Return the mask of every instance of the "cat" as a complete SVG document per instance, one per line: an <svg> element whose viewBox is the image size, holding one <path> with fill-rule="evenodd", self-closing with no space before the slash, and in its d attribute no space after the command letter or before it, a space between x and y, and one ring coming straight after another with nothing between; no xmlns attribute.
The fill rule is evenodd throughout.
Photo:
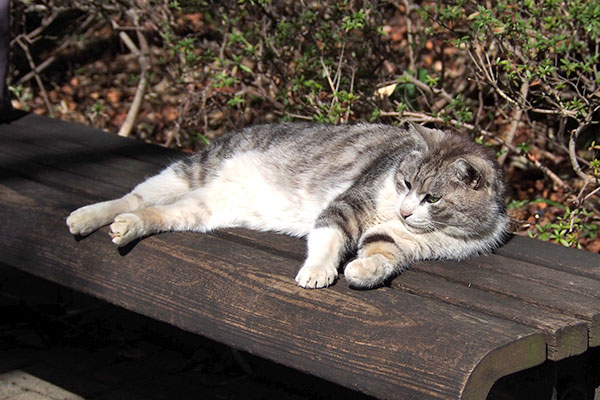
<svg viewBox="0 0 600 400"><path fill-rule="evenodd" d="M258 230L267 230L307 238L307 258L294 279L303 288L323 288L337 281L340 265L349 255L357 256L345 266L344 278L354 288L374 288L385 284L415 261L431 259L460 259L490 251L504 242L507 219L504 202L505 188L502 172L492 151L463 136L411 123L398 126L365 123L338 126L307 123L276 123L245 128L220 137L207 149L177 161L137 186L129 193L118 199L85 206L72 212L66 221L71 233L84 236L112 222L109 232L115 245L122 246L138 238L163 231L207 231L228 227L242 227Z"/></svg>

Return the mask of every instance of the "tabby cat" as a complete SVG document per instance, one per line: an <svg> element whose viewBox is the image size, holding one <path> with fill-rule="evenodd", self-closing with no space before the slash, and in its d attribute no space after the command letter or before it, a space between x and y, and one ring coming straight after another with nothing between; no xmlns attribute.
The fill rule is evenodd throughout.
<svg viewBox="0 0 600 400"><path fill-rule="evenodd" d="M220 137L206 150L173 163L159 174L150 178L119 199L88 205L71 213L66 222L72 234L85 235L111 222L110 233L115 244L122 246L137 238L163 231L208 231L220 228L235 227L274 231L308 239L308 251L306 259L296 276L296 283L305 288L322 288L335 283L341 263L350 255L357 256L345 266L344 277L353 288L372 288L382 285L415 261L429 259L460 259L491 250L503 241L507 219L504 204L505 188L501 171L492 152L462 136L409 123L399 127L371 124L333 126L304 123L280 123L246 128Z"/></svg>

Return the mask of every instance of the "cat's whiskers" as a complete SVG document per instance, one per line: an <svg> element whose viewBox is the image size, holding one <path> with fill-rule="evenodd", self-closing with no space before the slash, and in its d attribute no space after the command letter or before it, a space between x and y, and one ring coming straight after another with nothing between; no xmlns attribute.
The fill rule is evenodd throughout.
<svg viewBox="0 0 600 400"><path fill-rule="evenodd" d="M453 223L451 224L439 221L433 220L433 219L430 221L434 224L443 226L454 227L463 227L471 225L470 223L465 223L461 224L457 223Z"/></svg>

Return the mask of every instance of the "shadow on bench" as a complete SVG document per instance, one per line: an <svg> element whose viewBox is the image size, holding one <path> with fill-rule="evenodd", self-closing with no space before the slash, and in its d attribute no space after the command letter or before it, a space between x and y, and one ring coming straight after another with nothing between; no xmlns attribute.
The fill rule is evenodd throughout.
<svg viewBox="0 0 600 400"><path fill-rule="evenodd" d="M493 394L510 388L514 378L508 375L538 366L533 373L544 388L565 390L559 384L556 362L580 355L579 366L595 360L600 339L600 256L516 236L495 254L460 262L430 262L417 264L392 282L391 286L367 292L350 290L342 279L330 289L309 291L297 287L293 278L304 257L305 242L285 236L241 230L226 230L210 234L168 233L145 238L123 256L114 248L104 228L81 241L74 241L63 222L70 211L83 205L120 196L144 178L160 170L168 161L179 157L178 152L122 138L77 125L31 115L0 126L0 198L1 202L0 249L5 264L211 339L377 397L402 399L455 398L485 399L494 383L501 378ZM597 377L592 377L585 384L589 388Z"/></svg>

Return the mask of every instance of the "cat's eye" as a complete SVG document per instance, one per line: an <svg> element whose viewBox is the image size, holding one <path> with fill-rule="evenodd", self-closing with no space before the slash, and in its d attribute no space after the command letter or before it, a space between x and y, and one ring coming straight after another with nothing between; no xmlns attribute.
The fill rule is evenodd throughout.
<svg viewBox="0 0 600 400"><path fill-rule="evenodd" d="M425 201L426 201L431 204L436 203L441 199L441 197L433 196L434 195L427 194L425 197Z"/></svg>
<svg viewBox="0 0 600 400"><path fill-rule="evenodd" d="M411 189L411 185L410 182L409 182L406 180L404 180L404 183L407 189L409 190Z"/></svg>

